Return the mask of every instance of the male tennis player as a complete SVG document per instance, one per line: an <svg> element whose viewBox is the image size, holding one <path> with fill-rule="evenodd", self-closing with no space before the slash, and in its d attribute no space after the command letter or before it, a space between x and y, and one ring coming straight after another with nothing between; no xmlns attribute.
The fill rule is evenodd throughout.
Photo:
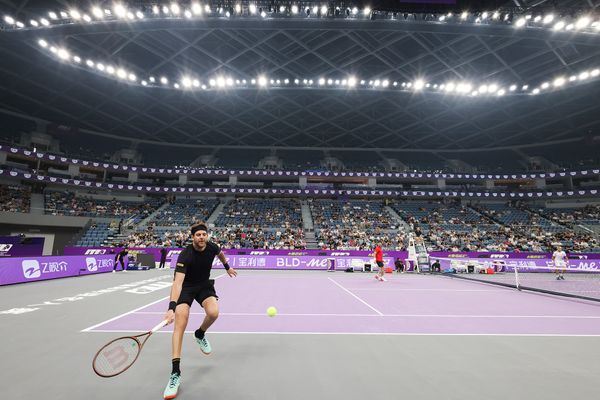
<svg viewBox="0 0 600 400"><path fill-rule="evenodd" d="M556 274L557 272L557 280L564 280L563 272L567 266L568 262L568 258L565 252L563 251L561 246L557 246L556 250L553 254L552 258Z"/></svg>
<svg viewBox="0 0 600 400"><path fill-rule="evenodd" d="M375 260L378 267L378 273L374 277L380 281L387 281L384 277L385 270L384 266L383 257L383 252L381 248L381 244L377 243L373 254L371 255L375 257Z"/></svg>
<svg viewBox="0 0 600 400"><path fill-rule="evenodd" d="M170 295L169 309L164 317L171 323L175 319L175 325L172 340L172 372L164 393L164 399L172 399L176 397L180 383L180 360L183 335L187 326L191 303L195 300L205 309L205 317L199 329L195 331L195 338L202 352L207 355L211 353L211 347L205 335L208 329L218 317L218 298L214 286L214 280L210 279L210 274L214 258L218 257L230 277L237 277L237 272L228 265L228 261L218 245L208 240L209 236L208 229L205 223L201 222L191 226L192 243L181 252L177 260L174 279Z"/></svg>

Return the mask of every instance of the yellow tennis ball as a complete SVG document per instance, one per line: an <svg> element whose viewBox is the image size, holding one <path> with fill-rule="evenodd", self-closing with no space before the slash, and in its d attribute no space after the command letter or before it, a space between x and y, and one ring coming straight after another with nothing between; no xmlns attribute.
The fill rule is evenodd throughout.
<svg viewBox="0 0 600 400"><path fill-rule="evenodd" d="M271 306L269 307L268 307L266 312L269 317L274 317L277 313L277 309L275 307Z"/></svg>

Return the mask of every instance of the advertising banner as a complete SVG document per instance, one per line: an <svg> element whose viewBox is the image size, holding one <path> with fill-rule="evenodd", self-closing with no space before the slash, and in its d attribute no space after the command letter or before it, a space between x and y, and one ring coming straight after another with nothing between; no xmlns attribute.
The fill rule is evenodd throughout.
<svg viewBox="0 0 600 400"><path fill-rule="evenodd" d="M38 257L13 257L0 259L0 285L4 285L68 277L74 276L94 274L113 271L114 257L109 255L96 255L94 256L60 256Z"/></svg>
<svg viewBox="0 0 600 400"><path fill-rule="evenodd" d="M344 270L348 268L352 268L356 270L362 269L365 264L370 264L372 269L377 269L373 258L356 256L352 257L344 256L304 256L250 255L232 255L226 254L230 266L237 269L264 269L287 270L327 270L330 263L333 259L335 270ZM389 257L384 257L384 266L393 267L394 259ZM222 264L216 258L212 266L215 268L223 268Z"/></svg>
<svg viewBox="0 0 600 400"><path fill-rule="evenodd" d="M374 251L336 250L286 250L280 249L276 250L268 249L224 249L223 250L227 257L236 255L245 256L287 256L298 257L302 256L321 257L369 257ZM98 247L65 247L64 252L65 255L94 255L117 254L122 248ZM142 248L133 247L128 248L129 254L134 256L139 253L146 254L153 254L156 261L160 260L160 248ZM169 262L180 254L183 248L167 248L167 261ZM406 258L408 252L400 251L384 251L384 256Z"/></svg>
<svg viewBox="0 0 600 400"><path fill-rule="evenodd" d="M44 243L44 238L13 236L0 236L0 257L13 257L36 256L42 256Z"/></svg>

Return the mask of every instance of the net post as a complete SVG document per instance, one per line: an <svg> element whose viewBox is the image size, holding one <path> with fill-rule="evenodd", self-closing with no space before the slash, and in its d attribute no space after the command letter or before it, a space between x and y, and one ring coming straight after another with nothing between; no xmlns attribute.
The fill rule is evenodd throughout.
<svg viewBox="0 0 600 400"><path fill-rule="evenodd" d="M519 277L518 268L516 265L514 268L515 277L515 281L516 289L520 291L521 290Z"/></svg>

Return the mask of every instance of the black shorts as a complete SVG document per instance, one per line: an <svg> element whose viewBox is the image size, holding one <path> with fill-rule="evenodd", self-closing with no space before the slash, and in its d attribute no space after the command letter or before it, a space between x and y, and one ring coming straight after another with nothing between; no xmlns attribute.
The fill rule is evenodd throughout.
<svg viewBox="0 0 600 400"><path fill-rule="evenodd" d="M376 263L379 268L383 268L384 266L384 262L382 261L376 261Z"/></svg>
<svg viewBox="0 0 600 400"><path fill-rule="evenodd" d="M196 285L183 287L178 300L176 304L187 304L191 306L194 299L201 305L204 300L210 297L215 297L218 301L218 297L215 290L214 285L214 279L210 279L209 281L203 284Z"/></svg>

